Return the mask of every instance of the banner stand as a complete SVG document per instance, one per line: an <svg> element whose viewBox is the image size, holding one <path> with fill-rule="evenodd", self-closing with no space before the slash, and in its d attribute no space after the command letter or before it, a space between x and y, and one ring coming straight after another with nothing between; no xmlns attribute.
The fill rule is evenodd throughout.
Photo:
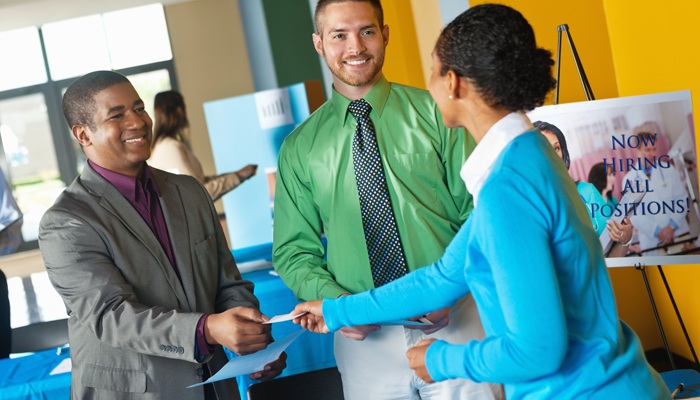
<svg viewBox="0 0 700 400"><path fill-rule="evenodd" d="M567 39L587 101L595 100L591 87L576 49L567 24L557 26L558 36L556 72L555 105L559 104L560 75L561 63L562 32L566 34ZM644 264L635 264L635 269L641 271L655 316L672 369L677 370L672 356L658 312L648 280ZM693 346L667 281L661 265L656 265L659 271L685 337L696 364L700 365Z"/></svg>

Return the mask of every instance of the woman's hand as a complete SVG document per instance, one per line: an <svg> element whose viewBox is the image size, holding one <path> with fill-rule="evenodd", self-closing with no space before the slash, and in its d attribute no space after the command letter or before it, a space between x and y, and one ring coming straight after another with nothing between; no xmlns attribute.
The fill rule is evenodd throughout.
<svg viewBox="0 0 700 400"><path fill-rule="evenodd" d="M245 181L255 175L257 171L257 165L254 165L250 164L235 172L235 173L238 177L240 181L241 182Z"/></svg>
<svg viewBox="0 0 700 400"><path fill-rule="evenodd" d="M615 241L621 244L629 243L632 238L633 233L632 226L628 218L625 217L621 223L616 221L612 218L607 221L607 229L611 240Z"/></svg>
<svg viewBox="0 0 700 400"><path fill-rule="evenodd" d="M304 329L316 333L328 333L330 332L326 326L323 316L322 305L323 299L307 302L297 305L291 314L295 315L298 314L307 313L294 319L293 322L300 325Z"/></svg>
<svg viewBox="0 0 700 400"><path fill-rule="evenodd" d="M436 340L434 339L427 340L424 340L420 342L414 347L408 350L406 354L409 360L409 367L414 370L417 376L427 383L433 383L434 381L427 371L425 359L428 347Z"/></svg>

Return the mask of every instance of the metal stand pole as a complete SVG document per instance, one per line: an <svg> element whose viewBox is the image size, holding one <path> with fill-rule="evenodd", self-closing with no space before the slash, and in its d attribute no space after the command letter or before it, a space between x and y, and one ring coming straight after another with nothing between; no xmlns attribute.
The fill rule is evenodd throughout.
<svg viewBox="0 0 700 400"><path fill-rule="evenodd" d="M582 85L587 101L595 100L592 90L577 52L567 24L557 26L558 36L557 63L555 97L555 104L559 103L559 86L561 63L560 65L561 57L560 58L561 51L561 35L563 31L566 34L567 38Z"/></svg>
<svg viewBox="0 0 700 400"><path fill-rule="evenodd" d="M698 362L698 358L694 350L692 343L690 339L683 321L670 288L668 284L664 273L661 264L657 266L665 286L670 299L674 308L676 314L679 321L687 342L696 364L700 364L700 362Z"/></svg>
<svg viewBox="0 0 700 400"><path fill-rule="evenodd" d="M665 347L673 370L676 370L675 364L669 347L667 341L660 319L655 303L652 292L650 288L644 266L640 264L635 265L635 269L640 270L642 274L646 287L651 303L656 319L662 338Z"/></svg>

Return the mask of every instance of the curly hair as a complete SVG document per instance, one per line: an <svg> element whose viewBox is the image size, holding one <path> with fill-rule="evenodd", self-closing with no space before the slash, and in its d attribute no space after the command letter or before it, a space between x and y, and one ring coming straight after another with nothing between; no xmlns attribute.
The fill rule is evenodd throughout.
<svg viewBox="0 0 700 400"><path fill-rule="evenodd" d="M100 92L116 84L130 82L125 76L113 71L93 71L79 78L68 87L62 99L62 110L69 127L80 125L87 125L92 131L96 128L94 117L97 107L94 96Z"/></svg>
<svg viewBox="0 0 700 400"><path fill-rule="evenodd" d="M542 105L548 92L554 88L556 82L552 75L553 62L550 51L537 47L533 30L525 18L517 11L507 6L492 4L485 4L470 8L448 24L439 37L435 47L437 55L442 65L440 74L444 75L451 70L459 76L469 80L489 106L507 108L510 112L531 110Z"/></svg>

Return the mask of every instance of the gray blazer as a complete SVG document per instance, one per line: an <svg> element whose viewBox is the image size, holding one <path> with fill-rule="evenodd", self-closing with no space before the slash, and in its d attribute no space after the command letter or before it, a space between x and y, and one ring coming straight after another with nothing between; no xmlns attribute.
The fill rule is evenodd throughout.
<svg viewBox="0 0 700 400"><path fill-rule="evenodd" d="M202 366L195 361L195 328L203 313L215 313L239 306L258 308L252 282L242 280L226 241L213 203L202 185L192 177L171 174L150 168L161 195L160 201L181 277L181 283L161 245L144 220L125 198L107 181L86 163L83 173L63 193L43 217L40 224L39 243L50 280L64 301L68 312L72 367L71 398L83 399L204 399L203 387L185 389L190 385L202 382ZM219 399L239 399L236 381L231 379L214 385ZM222 349L204 359L214 374L227 362Z"/></svg>

